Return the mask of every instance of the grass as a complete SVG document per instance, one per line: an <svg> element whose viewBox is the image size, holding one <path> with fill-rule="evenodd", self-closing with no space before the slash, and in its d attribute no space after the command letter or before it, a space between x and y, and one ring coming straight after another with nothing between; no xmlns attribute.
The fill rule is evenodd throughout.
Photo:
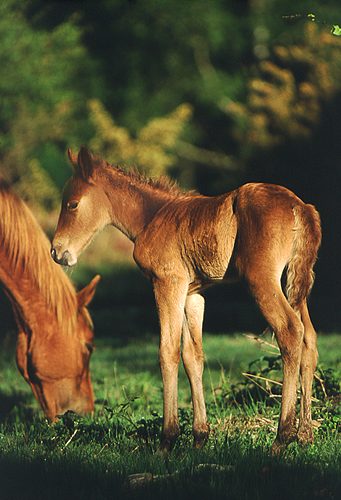
<svg viewBox="0 0 341 500"><path fill-rule="evenodd" d="M341 367L338 334L319 336L320 363L325 370L319 373L325 378L326 389L330 397L324 400L317 380L316 390L320 400L314 404L314 417L317 423L315 444L304 449L293 443L280 458L272 458L268 450L274 438L279 410L278 397L269 397L269 392L276 394L276 385L265 384L263 390L241 374L246 372L280 380L274 355L240 335L205 335L206 364L204 378L208 412L212 430L209 442L199 451L192 449L190 395L187 380L182 367L179 376L179 393L181 436L172 453L166 459L157 453L162 419L162 390L157 357L158 343L156 338L99 339L92 361L92 378L97 399L95 416L82 418L69 414L52 426L42 416L29 389L15 368L13 342L8 336L3 342L0 358L0 457L0 499L72 499L153 498L231 498L235 499L296 498L336 498L339 487L340 443L337 432L336 379ZM129 475L143 473L142 482L134 484ZM262 358L250 366L250 361Z"/></svg>

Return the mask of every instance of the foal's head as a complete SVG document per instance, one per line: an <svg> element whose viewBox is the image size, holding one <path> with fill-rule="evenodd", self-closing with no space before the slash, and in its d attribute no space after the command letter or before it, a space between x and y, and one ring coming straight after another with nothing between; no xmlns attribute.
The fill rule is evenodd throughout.
<svg viewBox="0 0 341 500"><path fill-rule="evenodd" d="M107 165L104 161L94 159L91 154L86 148L82 147L77 157L68 149L69 160L74 168L74 175L67 183L64 189L61 211L55 235L52 243L51 254L54 260L58 263L67 266L76 265L78 256L89 244L97 232L111 222L110 211L110 204L103 188L98 180L103 168L100 167Z"/></svg>
<svg viewBox="0 0 341 500"><path fill-rule="evenodd" d="M63 331L62 322L57 320L54 316L44 316L44 310L41 311L41 316L29 323L29 333L24 324L18 336L16 357L19 370L31 387L45 414L52 422L58 416L69 410L82 414L92 412L94 408L94 400L89 368L90 357L93 349L93 332L91 318L86 306L90 303L95 293L96 287L100 277L96 276L90 283L77 294L77 308L75 312L74 302L65 319L65 331ZM70 319L73 315L72 331L70 331Z"/></svg>

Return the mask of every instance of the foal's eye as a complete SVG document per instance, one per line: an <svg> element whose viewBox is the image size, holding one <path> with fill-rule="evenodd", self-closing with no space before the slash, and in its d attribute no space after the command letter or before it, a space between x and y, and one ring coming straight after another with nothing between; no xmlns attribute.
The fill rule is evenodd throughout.
<svg viewBox="0 0 341 500"><path fill-rule="evenodd" d="M73 210L77 209L79 202L77 201L69 201L67 204L67 209L69 210Z"/></svg>

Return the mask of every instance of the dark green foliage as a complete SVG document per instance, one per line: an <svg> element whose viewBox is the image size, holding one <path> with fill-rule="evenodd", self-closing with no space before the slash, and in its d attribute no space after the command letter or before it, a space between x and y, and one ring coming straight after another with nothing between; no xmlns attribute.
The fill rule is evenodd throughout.
<svg viewBox="0 0 341 500"><path fill-rule="evenodd" d="M333 368L329 368L323 369L322 367L318 366L316 374L319 377L314 379L314 386L315 394L317 398L322 399L330 398L338 396L340 393L340 380L337 374Z"/></svg>
<svg viewBox="0 0 341 500"><path fill-rule="evenodd" d="M247 375L244 374L245 378L237 384L232 385L231 389L231 393L228 398L229 402L237 404L246 404L254 403L258 401L264 401L268 406L278 403L278 399L275 397L281 394L281 387L273 383L273 380L278 381L281 373L281 355L276 356L263 356L249 363L248 368L246 371Z"/></svg>
<svg viewBox="0 0 341 500"><path fill-rule="evenodd" d="M274 406L278 411L281 394L282 364L280 355L277 356L262 356L248 364L248 369L243 373L244 378L231 385L227 384L223 384L216 398L215 403L219 405L220 409L226 409L232 406L237 408L241 406L246 410L252 407L254 411L264 415ZM319 433L337 432L341 424L340 412L341 408L340 403L340 383L339 372L333 368L323 369L319 366L316 371L313 387L313 395L315 398L313 417L320 423L319 428Z"/></svg>

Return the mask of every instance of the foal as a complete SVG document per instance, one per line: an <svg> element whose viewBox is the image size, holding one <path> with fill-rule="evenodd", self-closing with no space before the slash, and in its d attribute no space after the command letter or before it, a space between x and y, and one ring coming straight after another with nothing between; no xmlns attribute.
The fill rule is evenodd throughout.
<svg viewBox="0 0 341 500"><path fill-rule="evenodd" d="M169 450L179 433L177 405L177 379L182 335L182 357L191 388L194 414L193 429L195 445L199 446L207 439L209 428L207 423L202 381L203 366L202 329L204 306L203 289L226 278L227 271L232 269L245 279L264 317L275 333L283 361L283 382L281 410L277 435L273 447L275 454L297 437L300 442L312 442L311 397L313 376L317 360L316 335L308 313L307 300L314 278L313 269L321 239L319 214L313 206L305 204L292 192L281 186L266 184L247 184L229 193L214 197L182 192L168 181L147 179L136 173L126 173L100 159L94 158L86 148L82 147L77 157L69 151L69 158L74 167L74 175L65 187L61 212L51 251L54 261L71 266L77 263L77 258L98 231L109 224L116 226L134 242L134 258L139 267L152 281L160 323L160 361L164 390L164 416L161 448ZM296 426L297 383L299 372L301 376L302 397L298 432ZM286 296L282 291L281 277L287 268Z"/></svg>
<svg viewBox="0 0 341 500"><path fill-rule="evenodd" d="M46 416L51 420L68 410L84 413L93 411L94 406L89 364L92 347L93 335L91 319L86 307L93 298L99 277L95 277L90 284L77 294L68 278L61 268L53 263L49 255L49 241L25 204L0 180L0 283L11 302L19 332L17 340L16 359L19 370L32 389L34 395L39 402Z"/></svg>

